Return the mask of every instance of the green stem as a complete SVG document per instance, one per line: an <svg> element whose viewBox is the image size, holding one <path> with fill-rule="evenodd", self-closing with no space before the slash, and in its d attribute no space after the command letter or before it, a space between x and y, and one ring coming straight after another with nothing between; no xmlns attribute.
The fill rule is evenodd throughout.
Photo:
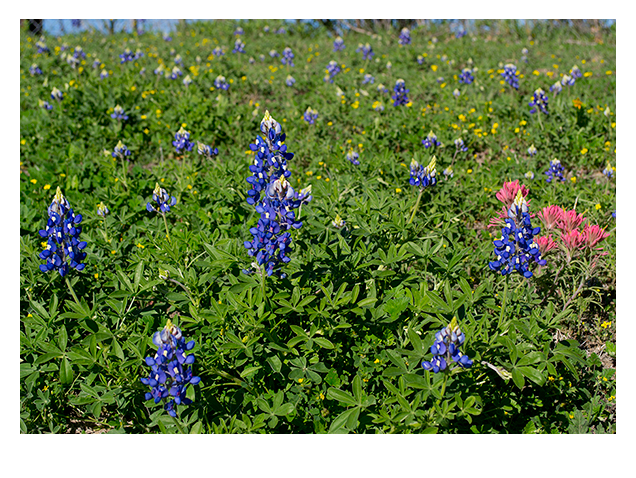
<svg viewBox="0 0 636 478"><path fill-rule="evenodd" d="M165 213L162 213L162 215L166 231L166 236L168 240L168 242L172 242L170 241L170 237L168 227Z"/></svg>
<svg viewBox="0 0 636 478"><path fill-rule="evenodd" d="M418 209L421 198L422 195L424 190L422 189L421 188L417 198L416 203L414 207L410 218L407 224L411 224Z"/></svg>
<svg viewBox="0 0 636 478"><path fill-rule="evenodd" d="M502 323L506 306L508 289L508 275L506 275L505 278L504 286L504 290L503 303L502 303L500 315L498 323L498 331L500 330Z"/></svg>
<svg viewBox="0 0 636 478"><path fill-rule="evenodd" d="M185 434L185 433L181 425L177 419L178 418L174 417L171 416L174 422L178 429L180 434Z"/></svg>
<svg viewBox="0 0 636 478"><path fill-rule="evenodd" d="M77 303L81 302L79 301L69 280L67 276L65 279L65 280L70 292L74 299L76 303Z"/></svg>

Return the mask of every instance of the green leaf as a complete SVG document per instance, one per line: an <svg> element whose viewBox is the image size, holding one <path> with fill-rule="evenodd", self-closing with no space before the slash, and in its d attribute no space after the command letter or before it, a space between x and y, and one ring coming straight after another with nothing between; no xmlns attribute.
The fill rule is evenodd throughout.
<svg viewBox="0 0 636 478"><path fill-rule="evenodd" d="M525 384L525 381L522 374L519 369L520 368L513 368L512 373L512 377L515 384L519 389L523 388Z"/></svg>
<svg viewBox="0 0 636 478"><path fill-rule="evenodd" d="M356 405L356 401L352 395L339 389L333 388L329 388L327 391L327 397L331 399L336 400L342 403L352 406Z"/></svg>
<svg viewBox="0 0 636 478"><path fill-rule="evenodd" d="M69 361L66 357L62 357L62 362L60 366L60 382L64 384L68 384L72 382L74 376L73 372L72 367Z"/></svg>
<svg viewBox="0 0 636 478"><path fill-rule="evenodd" d="M141 280L144 268L144 263L142 259L137 265L135 269L134 278L134 289L136 292L139 288L140 280Z"/></svg>
<svg viewBox="0 0 636 478"><path fill-rule="evenodd" d="M65 327L61 326L58 333L58 337L57 342L59 347L61 351L65 351L67 346L68 338L67 332Z"/></svg>
<svg viewBox="0 0 636 478"><path fill-rule="evenodd" d="M359 301L357 305L360 307L369 307L373 305L377 300L377 298L375 297L368 297Z"/></svg>
<svg viewBox="0 0 636 478"><path fill-rule="evenodd" d="M327 339L325 338L319 337L315 337L313 340L320 346L323 348L329 349L333 349L334 348L334 344Z"/></svg>

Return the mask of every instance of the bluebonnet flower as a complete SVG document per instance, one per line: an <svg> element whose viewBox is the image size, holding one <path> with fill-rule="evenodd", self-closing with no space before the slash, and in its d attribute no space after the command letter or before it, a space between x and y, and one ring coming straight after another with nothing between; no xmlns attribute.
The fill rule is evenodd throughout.
<svg viewBox="0 0 636 478"><path fill-rule="evenodd" d="M61 57L63 59L74 69L80 64L80 60L77 58L71 55L67 55L66 53L63 53Z"/></svg>
<svg viewBox="0 0 636 478"><path fill-rule="evenodd" d="M126 48L123 53L119 55L121 62L119 63L123 64L127 62L131 62L135 60L134 55L130 49Z"/></svg>
<svg viewBox="0 0 636 478"><path fill-rule="evenodd" d="M240 40L240 38L237 38L235 42L234 49L231 51L234 53L244 53L244 51L245 43Z"/></svg>
<svg viewBox="0 0 636 478"><path fill-rule="evenodd" d="M308 107L304 114L303 119L311 125L312 125L316 122L315 121L318 116L318 112L314 110L310 107Z"/></svg>
<svg viewBox="0 0 636 478"><path fill-rule="evenodd" d="M401 45L406 45L411 43L411 40L410 31L408 28L404 27L401 31L399 36L398 43Z"/></svg>
<svg viewBox="0 0 636 478"><path fill-rule="evenodd" d="M534 114L538 111L540 111L547 115L548 113L548 98L544 91L540 88L534 92L532 101L528 105L534 107L530 110L530 114Z"/></svg>
<svg viewBox="0 0 636 478"><path fill-rule="evenodd" d="M187 88L192 82L192 80L190 76L189 75L185 75L187 76L183 79L183 83Z"/></svg>
<svg viewBox="0 0 636 478"><path fill-rule="evenodd" d="M286 33L286 29L283 27L281 27L274 33L279 34L284 34Z"/></svg>
<svg viewBox="0 0 636 478"><path fill-rule="evenodd" d="M571 68L570 73L574 79L578 79L582 77L583 76L582 73L578 67L578 66L575 65Z"/></svg>
<svg viewBox="0 0 636 478"><path fill-rule="evenodd" d="M456 31L455 35L456 39L459 39L463 37L467 34L467 31L462 27L461 27Z"/></svg>
<svg viewBox="0 0 636 478"><path fill-rule="evenodd" d="M533 180L535 176L533 172L531 171L529 171L525 173L524 176L526 179Z"/></svg>
<svg viewBox="0 0 636 478"><path fill-rule="evenodd" d="M379 101L375 101L372 106L372 108L376 111L384 111L384 107L382 103Z"/></svg>
<svg viewBox="0 0 636 478"><path fill-rule="evenodd" d="M171 42L172 41L172 37L168 34L164 34L163 36L163 40L167 42Z"/></svg>
<svg viewBox="0 0 636 478"><path fill-rule="evenodd" d="M268 33L270 32L270 27L267 25L266 24L263 28L263 32Z"/></svg>
<svg viewBox="0 0 636 478"><path fill-rule="evenodd" d="M437 84L440 84L444 83L444 77L439 77L435 80L439 83Z"/></svg>
<svg viewBox="0 0 636 478"><path fill-rule="evenodd" d="M183 125L176 134L175 132L175 139L172 143L176 149L176 153L182 153L184 149L186 151L191 151L194 146L193 142L189 141L190 133L184 129Z"/></svg>
<svg viewBox="0 0 636 478"><path fill-rule="evenodd" d="M364 78L363 79L362 84L373 84L375 80L375 78L370 74L365 74Z"/></svg>
<svg viewBox="0 0 636 478"><path fill-rule="evenodd" d="M292 86L295 84L296 80L290 75L289 74L286 78L286 85L291 87Z"/></svg>
<svg viewBox="0 0 636 478"><path fill-rule="evenodd" d="M420 55L418 55L416 59L417 63L421 65L424 63L424 56Z"/></svg>
<svg viewBox="0 0 636 478"><path fill-rule="evenodd" d="M603 171L602 171L604 175L606 175L608 179L612 177L614 173L614 169L608 161L607 165Z"/></svg>
<svg viewBox="0 0 636 478"><path fill-rule="evenodd" d="M160 76L161 76L164 74L165 70L165 68L163 64L159 64L159 66L154 70L154 74Z"/></svg>
<svg viewBox="0 0 636 478"><path fill-rule="evenodd" d="M110 76L107 70L103 68L100 74L100 80L102 80Z"/></svg>
<svg viewBox="0 0 636 478"><path fill-rule="evenodd" d="M435 147L442 146L442 143L437 140L437 137L431 130L428 135L422 141L422 143L426 149L427 149L431 147Z"/></svg>
<svg viewBox="0 0 636 478"><path fill-rule="evenodd" d="M351 163L355 165L359 165L360 163L358 157L359 159L359 154L356 152L352 150L351 150L347 153L346 158L346 159L350 161Z"/></svg>
<svg viewBox="0 0 636 478"><path fill-rule="evenodd" d="M193 402L186 395L188 385L196 385L200 383L200 377L194 376L190 366L195 360L194 354L186 355L186 352L192 350L195 345L195 341L186 342L181 330L168 319L166 326L161 331L155 332L152 339L153 343L159 348L153 357L146 357L145 363L153 369L148 377L139 379L143 384L151 387L151 391L145 394L146 400L153 399L156 405L163 399L167 399L164 408L172 417L176 417L175 405L188 405Z"/></svg>
<svg viewBox="0 0 636 478"><path fill-rule="evenodd" d="M73 56L78 59L84 59L86 58L86 54L83 50L81 46L76 46L73 51Z"/></svg>
<svg viewBox="0 0 636 478"><path fill-rule="evenodd" d="M50 95L52 99L59 101L62 101L63 99L63 93L58 89L54 87L52 90Z"/></svg>
<svg viewBox="0 0 636 478"><path fill-rule="evenodd" d="M561 80L561 84L564 86L573 86L575 83L575 78L572 77L568 75L564 75Z"/></svg>
<svg viewBox="0 0 636 478"><path fill-rule="evenodd" d="M372 48L369 43L364 44L366 45L360 44L356 50L356 52L362 52L363 56L363 60L370 60L374 55Z"/></svg>
<svg viewBox="0 0 636 478"><path fill-rule="evenodd" d="M551 160L549 168L545 173L548 177L546 178L546 182L550 183L554 177L562 182L566 181L563 175L564 168L558 159L554 158L556 159Z"/></svg>
<svg viewBox="0 0 636 478"><path fill-rule="evenodd" d="M407 95L410 90L405 88L405 81L402 79L398 79L394 87L394 94L391 96L394 101L394 106L406 105L409 101Z"/></svg>
<svg viewBox="0 0 636 478"><path fill-rule="evenodd" d="M41 75L42 73L42 71L37 64L33 63L30 68L29 71L29 72L32 76L37 75Z"/></svg>
<svg viewBox="0 0 636 478"><path fill-rule="evenodd" d="M271 49L269 53L270 57L275 58L280 56L280 55L275 49Z"/></svg>
<svg viewBox="0 0 636 478"><path fill-rule="evenodd" d="M262 54L261 55L260 53L259 58L262 63L265 59L265 56Z"/></svg>
<svg viewBox="0 0 636 478"><path fill-rule="evenodd" d="M332 221L332 225L337 229L342 229L346 224L346 222L341 218L339 214L336 214L336 217Z"/></svg>
<svg viewBox="0 0 636 478"><path fill-rule="evenodd" d="M551 86L550 85L549 91L554 93L554 96L558 95L562 90L562 85L560 81L558 81Z"/></svg>
<svg viewBox="0 0 636 478"><path fill-rule="evenodd" d="M461 94L461 92L457 89L456 88L453 92L453 96L456 98L458 98Z"/></svg>
<svg viewBox="0 0 636 478"><path fill-rule="evenodd" d="M504 72L500 73L504 78L505 82L509 84L512 87L518 90L519 86L519 82L518 80L520 75L515 65L511 64L506 64L504 67Z"/></svg>
<svg viewBox="0 0 636 478"><path fill-rule="evenodd" d="M143 66L139 72L140 75L143 76L144 76L146 72L146 68L144 67Z"/></svg>
<svg viewBox="0 0 636 478"><path fill-rule="evenodd" d="M50 50L45 43L43 38L42 38L35 43L35 45L37 48L37 53L43 54L46 53L50 53Z"/></svg>
<svg viewBox="0 0 636 478"><path fill-rule="evenodd" d="M215 88L219 89L228 90L229 88L229 84L226 80L224 76L220 75L218 76L217 76L214 82L214 84Z"/></svg>
<svg viewBox="0 0 636 478"><path fill-rule="evenodd" d="M125 158L126 156L130 156L131 154L130 150L125 146L121 140L120 140L114 149L112 153L112 157L117 158Z"/></svg>
<svg viewBox="0 0 636 478"><path fill-rule="evenodd" d="M81 263L86 258L86 253L81 251L88 245L85 241L80 241L79 237L82 229L80 225L83 215L74 213L67 200L62 194L61 189L57 187L56 193L47 211L48 215L47 225L44 230L39 230L39 235L43 238L48 238L46 249L39 254L39 258L47 262L38 266L43 273L56 269L63 278L71 267L81 272L86 265Z"/></svg>
<svg viewBox="0 0 636 478"><path fill-rule="evenodd" d="M223 49L219 46L216 46L212 51L212 55L216 57L217 56L223 56L225 53Z"/></svg>
<svg viewBox="0 0 636 478"><path fill-rule="evenodd" d="M92 64L93 69L98 69L102 63L100 59L99 58L95 58Z"/></svg>
<svg viewBox="0 0 636 478"><path fill-rule="evenodd" d="M107 206L102 203L104 202L100 202L97 206L97 215L101 217L106 217L110 212Z"/></svg>
<svg viewBox="0 0 636 478"><path fill-rule="evenodd" d="M120 105L116 105L114 108L114 112L111 114L111 118L121 120L127 120L129 116L125 114L124 110Z"/></svg>
<svg viewBox="0 0 636 478"><path fill-rule="evenodd" d="M392 68L392 64L391 61L388 61L386 65L387 70L388 69L391 69Z"/></svg>
<svg viewBox="0 0 636 478"><path fill-rule="evenodd" d="M253 64L255 63L255 59L252 57L250 57L248 61L250 63L248 64Z"/></svg>
<svg viewBox="0 0 636 478"><path fill-rule="evenodd" d="M464 68L459 76L459 82L462 83L466 84L470 84L474 81L474 77L472 74L472 69L468 68Z"/></svg>
<svg viewBox="0 0 636 478"><path fill-rule="evenodd" d="M298 208L312 200L311 188L305 188L299 193L295 192L288 180L291 174L287 167L287 160L293 159L293 153L288 152L285 143L285 136L282 132L280 124L266 112L261 124L261 131L264 137L257 136L255 144L250 144L250 149L256 153L254 163L249 169L253 173L247 180L251 187L247 194L247 204L254 205L260 216L257 226L250 229L253 239L244 243L249 255L257 260L253 266L270 276L281 265L290 261L291 234L288 230L301 228L302 223L296 220L294 209Z"/></svg>
<svg viewBox="0 0 636 478"><path fill-rule="evenodd" d="M467 152L468 150L467 146L465 144L461 138L459 138L455 140L454 143L456 147L456 152Z"/></svg>
<svg viewBox="0 0 636 478"><path fill-rule="evenodd" d="M454 174L454 172L452 166L448 166L447 168L443 170L443 175L447 178L452 178Z"/></svg>
<svg viewBox="0 0 636 478"><path fill-rule="evenodd" d="M530 156L534 156L536 155L538 151L534 145L532 144L528 149L527 151Z"/></svg>
<svg viewBox="0 0 636 478"><path fill-rule="evenodd" d="M436 176L436 158L434 155L427 167L423 167L413 158L410 165L410 176L409 183L414 186L417 186L423 189L429 186L435 185L437 181Z"/></svg>
<svg viewBox="0 0 636 478"><path fill-rule="evenodd" d="M291 48L290 47L286 47L283 51L282 57L281 59L281 63L285 64L291 67L295 67L293 61L294 55Z"/></svg>
<svg viewBox="0 0 636 478"><path fill-rule="evenodd" d="M176 65L182 65L183 63L183 62L182 58L180 54L177 54L173 60Z"/></svg>
<svg viewBox="0 0 636 478"><path fill-rule="evenodd" d="M156 212L163 215L167 212L169 212L172 206L176 205L177 201L175 197L168 194L165 189L160 187L159 183L157 183L153 191L153 200L156 204L156 206L151 202L147 202L146 208L148 212Z"/></svg>
<svg viewBox="0 0 636 478"><path fill-rule="evenodd" d="M326 72L328 76L324 76L324 81L328 81L333 84L333 78L341 71L340 67L336 61L332 60L333 61L330 61L326 68Z"/></svg>
<svg viewBox="0 0 636 478"><path fill-rule="evenodd" d="M244 30L240 26L235 29L234 34L235 36L242 35L244 34Z"/></svg>
<svg viewBox="0 0 636 478"><path fill-rule="evenodd" d="M169 77L170 79L175 80L180 76L182 76L182 73L178 66L174 66Z"/></svg>
<svg viewBox="0 0 636 478"><path fill-rule="evenodd" d="M38 100L39 107L40 107L47 110L52 110L53 106L48 103L48 101L44 101L40 99L41 100Z"/></svg>
<svg viewBox="0 0 636 478"><path fill-rule="evenodd" d="M344 45L344 40L339 36L334 40L333 45L333 50L334 52L344 50L346 47L345 43Z"/></svg>
<svg viewBox="0 0 636 478"><path fill-rule="evenodd" d="M426 370L436 373L446 370L447 367L452 361L462 368L469 368L473 365L473 361L467 356L463 354L460 350L461 345L465 342L465 336L457 324L457 320L454 316L449 325L436 333L434 342L430 350L434 357L429 361L423 361L421 365Z"/></svg>
<svg viewBox="0 0 636 478"><path fill-rule="evenodd" d="M384 85L380 83L377 87L378 92L383 93L387 93L389 91Z"/></svg>
<svg viewBox="0 0 636 478"><path fill-rule="evenodd" d="M209 145L206 145L200 142L197 142L198 149L197 149L199 154L204 156L209 159L211 159L216 156L218 155L218 148L216 148L212 149Z"/></svg>
<svg viewBox="0 0 636 478"><path fill-rule="evenodd" d="M527 204L523 193L520 189L508 211L508 216L505 220L501 238L494 241L496 260L489 263L489 268L504 275L510 274L514 269L526 278L530 278L534 274L528 269L531 261L543 266L547 262L542 259L538 244L533 239L540 231L540 227L533 228L531 222Z"/></svg>

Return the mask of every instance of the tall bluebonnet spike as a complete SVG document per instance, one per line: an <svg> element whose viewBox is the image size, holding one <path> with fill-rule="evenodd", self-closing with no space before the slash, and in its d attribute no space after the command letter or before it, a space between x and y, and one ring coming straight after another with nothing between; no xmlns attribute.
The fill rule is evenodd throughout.
<svg viewBox="0 0 636 478"><path fill-rule="evenodd" d="M212 149L209 145L206 145L200 142L197 142L198 149L197 150L199 154L204 156L210 159L218 155L218 149L216 148Z"/></svg>
<svg viewBox="0 0 636 478"><path fill-rule="evenodd" d="M370 60L374 55L372 48L369 43L365 43L367 44L359 44L358 49L357 47L356 52L362 52L363 56L363 60Z"/></svg>
<svg viewBox="0 0 636 478"><path fill-rule="evenodd" d="M534 114L538 111L540 111L547 115L548 113L548 98L544 91L539 87L533 94L533 99L529 102L529 106L534 107L530 110L530 114Z"/></svg>
<svg viewBox="0 0 636 478"><path fill-rule="evenodd" d="M503 275L511 274L515 270L526 278L530 278L534 275L529 269L530 264L534 262L540 265L545 265L546 261L542 259L538 244L533 239L540 231L540 227L532 228L531 221L526 200L520 188L508 212L508 218L506 218L501 237L493 242L496 259L488 264L490 269Z"/></svg>
<svg viewBox="0 0 636 478"><path fill-rule="evenodd" d="M398 39L398 43L401 45L407 45L411 43L411 40L410 31L408 28L404 27L401 31Z"/></svg>
<svg viewBox="0 0 636 478"><path fill-rule="evenodd" d="M405 88L405 81L402 79L398 79L394 87L394 95L391 97L394 101L394 106L406 105L409 101L407 95L410 90Z"/></svg>
<svg viewBox="0 0 636 478"><path fill-rule="evenodd" d="M186 151L191 151L194 146L193 142L189 141L190 133L183 128L183 125L176 134L175 132L175 139L172 143L175 148L177 153L181 153L185 150Z"/></svg>
<svg viewBox="0 0 636 478"><path fill-rule="evenodd" d="M564 168L560 161L556 158L550 161L550 165L548 170L543 173L548 176L545 181L549 183L555 178L563 183L565 181L565 177L563 175Z"/></svg>
<svg viewBox="0 0 636 478"><path fill-rule="evenodd" d="M339 36L334 40L333 45L333 50L334 52L338 51L343 50L346 48L346 45L344 44L344 40Z"/></svg>
<svg viewBox="0 0 636 478"><path fill-rule="evenodd" d="M333 84L333 78L341 71L340 67L336 61L335 60L331 60L327 66L326 69L327 76L324 77L324 81L328 81Z"/></svg>
<svg viewBox="0 0 636 478"><path fill-rule="evenodd" d="M39 258L47 262L39 266L42 272L47 272L56 269L63 278L71 267L79 271L83 270L85 266L82 262L86 257L86 253L82 252L87 243L78 239L82 229L80 225L83 217L79 214L75 214L66 199L62 194L61 189L57 187L56 193L48 210L48 218L46 228L38 232L40 236L47 239L46 249L39 254Z"/></svg>
<svg viewBox="0 0 636 478"><path fill-rule="evenodd" d="M459 79L460 83L469 84L470 84L474 81L474 77L472 74L472 70L469 68L464 68L459 76Z"/></svg>
<svg viewBox="0 0 636 478"><path fill-rule="evenodd" d="M308 107L303 116L304 120L311 125L313 125L318 116L318 112L314 110L310 107Z"/></svg>
<svg viewBox="0 0 636 478"><path fill-rule="evenodd" d="M285 136L281 131L281 125L266 112L261 124L262 137L258 136L255 144L250 144L250 149L255 152L254 164L249 167L252 174L246 181L252 186L247 195L247 203L254 206L260 216L257 225L249 230L254 239L243 243L249 255L255 258L255 266L268 275L280 272L280 266L290 261L291 243L290 229L297 229L303 225L296 218L294 210L311 201L311 188L306 188L298 193L294 191L288 179L291 175L286 162L294 156L287 151L287 147L284 143Z"/></svg>
<svg viewBox="0 0 636 478"><path fill-rule="evenodd" d="M165 215L165 213L170 211L171 207L176 205L177 201L175 197L168 194L165 189L161 188L157 182L155 188L153 191L153 201L157 204L155 205L151 202L146 203L146 209L150 212L156 212L160 214Z"/></svg>
<svg viewBox="0 0 636 478"><path fill-rule="evenodd" d="M296 81L291 75L288 75L286 78L286 85L290 87L294 85Z"/></svg>
<svg viewBox="0 0 636 478"><path fill-rule="evenodd" d="M435 147L442 146L442 143L437 140L437 137L431 130L425 139L421 141L423 142L422 143L426 149L430 148L431 147Z"/></svg>
<svg viewBox="0 0 636 478"><path fill-rule="evenodd" d="M200 383L200 377L194 375L190 366L195 360L194 354L185 354L196 346L194 341L186 342L181 330L168 319L166 326L160 331L154 333L152 340L153 344L159 348L153 357L146 357L145 362L152 369L149 377L139 379L143 384L151 387L151 391L145 394L145 399L157 403L167 398L164 408L171 416L176 417L175 405L188 405L193 402L186 397L188 385L196 385Z"/></svg>
<svg viewBox="0 0 636 478"><path fill-rule="evenodd" d="M509 84L509 85L517 90L519 89L519 78L520 74L517 70L516 66L512 64L507 64L504 66L504 70L501 74L503 77L505 82Z"/></svg>
<svg viewBox="0 0 636 478"><path fill-rule="evenodd" d="M227 82L225 77L221 75L218 75L215 80L214 83L215 88L219 89L228 90L229 88L229 83Z"/></svg>
<svg viewBox="0 0 636 478"><path fill-rule="evenodd" d="M429 361L423 361L421 364L424 369L436 373L446 370L451 361L456 363L460 368L470 368L474 362L460 351L461 346L465 340L465 336L459 327L454 316L448 326L442 329L435 334L435 340L430 350L434 357Z"/></svg>
<svg viewBox="0 0 636 478"><path fill-rule="evenodd" d="M131 154L130 150L123 144L121 140L120 140L114 149L112 153L112 157L117 158L125 158L126 156L130 156Z"/></svg>
<svg viewBox="0 0 636 478"><path fill-rule="evenodd" d="M244 51L245 43L240 40L242 39L238 38L235 41L234 49L231 51L234 53L244 53Z"/></svg>
<svg viewBox="0 0 636 478"><path fill-rule="evenodd" d="M294 55L291 48L290 47L286 47L283 51L281 62L291 67L295 67L293 61Z"/></svg>
<svg viewBox="0 0 636 478"><path fill-rule="evenodd" d="M435 185L437 181L436 174L436 158L434 155L429 164L425 167L421 166L413 157L410 167L410 178L409 183L414 186L417 186L423 189L429 186Z"/></svg>
<svg viewBox="0 0 636 478"><path fill-rule="evenodd" d="M116 105L114 108L114 112L111 114L111 118L120 120L124 120L124 121L128 119L128 115L126 115L124 110L120 105Z"/></svg>

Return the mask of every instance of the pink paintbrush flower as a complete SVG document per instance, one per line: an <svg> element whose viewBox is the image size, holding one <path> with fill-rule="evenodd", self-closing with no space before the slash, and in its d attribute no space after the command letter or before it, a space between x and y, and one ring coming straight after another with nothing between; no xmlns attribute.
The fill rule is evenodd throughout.
<svg viewBox="0 0 636 478"><path fill-rule="evenodd" d="M609 236L609 233L608 233L598 225L593 225L585 224L582 234L584 238L584 244L590 248L593 248L595 245Z"/></svg>
<svg viewBox="0 0 636 478"><path fill-rule="evenodd" d="M558 222L563 220L563 218L565 211L560 207L555 205L551 205L542 209L542 211L538 213L538 215L544 227L544 231L548 231L553 229L557 226Z"/></svg>
<svg viewBox="0 0 636 478"><path fill-rule="evenodd" d="M557 227L559 227L564 233L568 233L577 229L586 220L583 215L578 214L574 209L569 211L564 211L561 219L557 223Z"/></svg>
<svg viewBox="0 0 636 478"><path fill-rule="evenodd" d="M496 194L496 198L502 202L503 202L507 211L511 206L516 196L520 189L524 197L524 198L528 195L529 191L525 186L519 184L519 180L515 180L514 182L504 182L503 187Z"/></svg>
<svg viewBox="0 0 636 478"><path fill-rule="evenodd" d="M547 236L539 236L534 238L534 239L538 246L540 252L542 256L551 250L558 247L558 245L553 239L551 234Z"/></svg>

